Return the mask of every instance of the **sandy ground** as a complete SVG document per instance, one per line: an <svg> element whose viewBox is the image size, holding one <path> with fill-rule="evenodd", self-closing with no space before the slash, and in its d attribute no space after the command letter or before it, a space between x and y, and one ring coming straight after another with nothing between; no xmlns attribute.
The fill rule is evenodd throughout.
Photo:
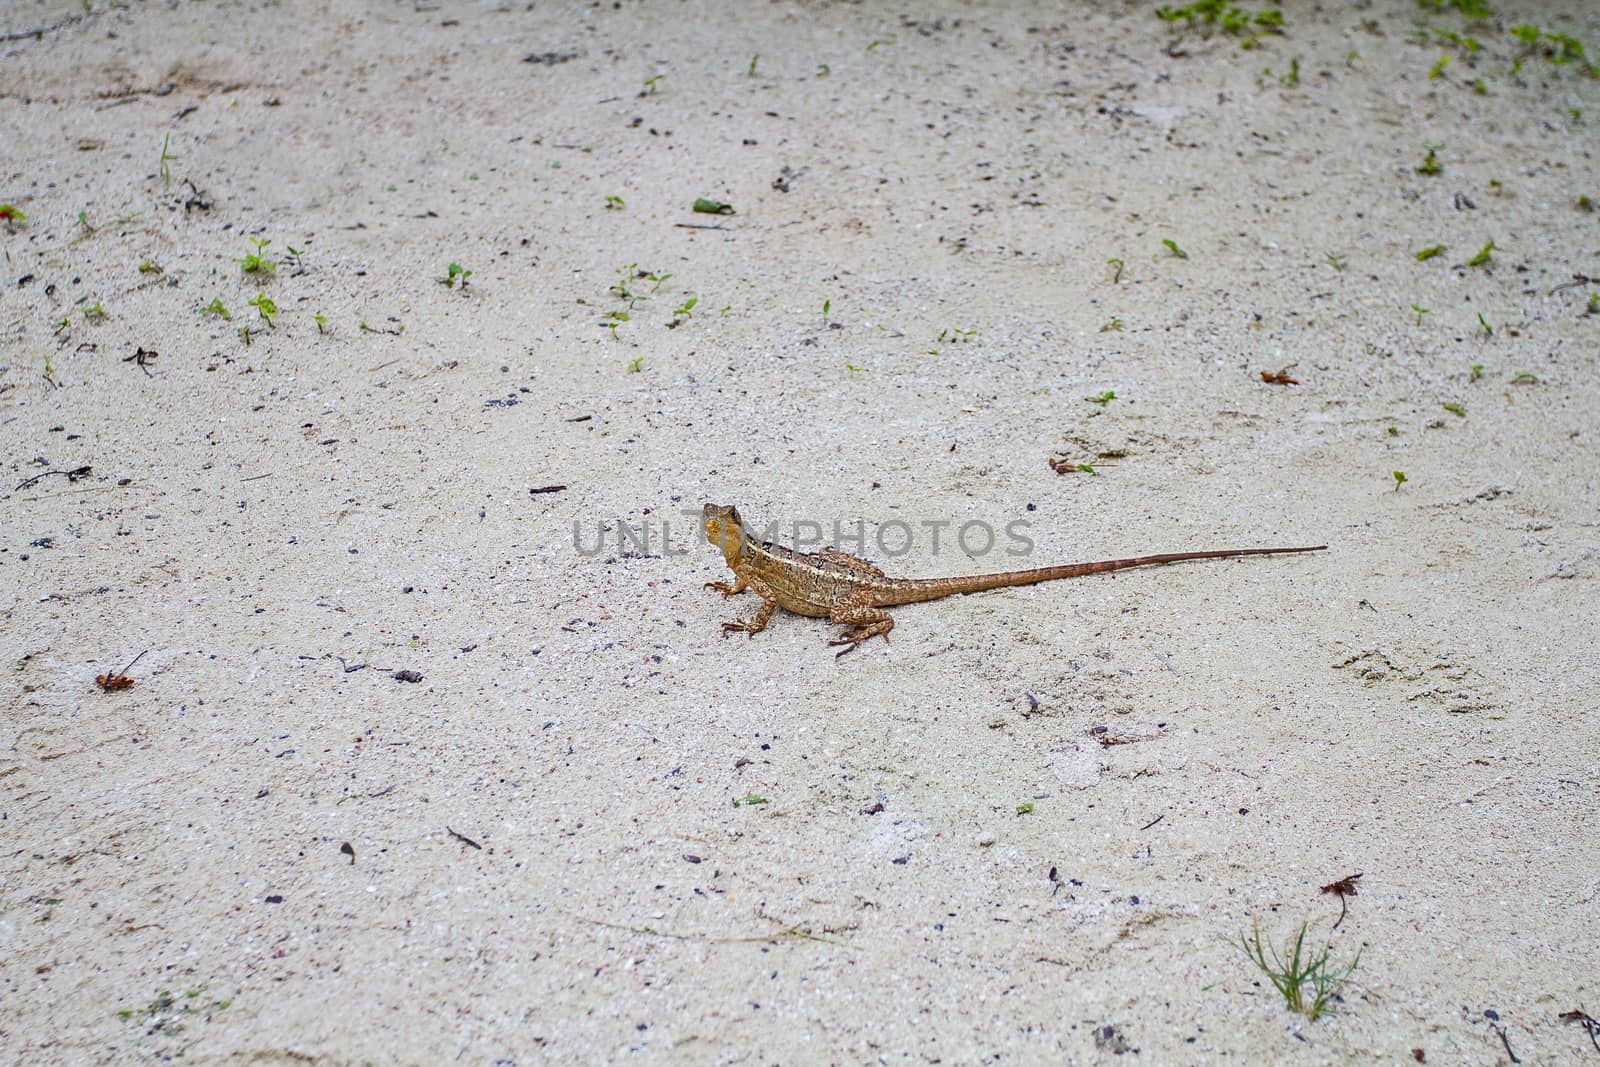
<svg viewBox="0 0 1600 1067"><path fill-rule="evenodd" d="M1597 144L1600 80L1511 34L1524 21L1600 48L1593 4L1507 3L1484 23L1403 3L1286 7L1284 29L1254 47L1157 20L1153 4L197 3L7 0L0 10L0 200L26 217L0 226L0 584L5 713L0 729L0 1058L9 1062L490 1063L1508 1063L1600 1063L1572 1010L1600 1015L1597 465L1600 315L1585 314L1600 268ZM888 569L925 577L1191 548L1329 543L1327 554L1148 569L900 609L893 639L835 662L829 625L784 615L756 639L722 640L718 624L754 609L701 589L727 572L683 514L710 499L776 522L908 523L919 537ZM1254 923L1277 946L1309 921L1308 941L1358 965L1322 1019L1292 1014L1237 944ZM930 545L923 522L1030 523L1027 559ZM1321 886L1362 873L1346 917ZM697 196L731 203L735 215L693 214ZM142 653L119 692L95 684ZM255 237L276 270L243 271Z"/></svg>

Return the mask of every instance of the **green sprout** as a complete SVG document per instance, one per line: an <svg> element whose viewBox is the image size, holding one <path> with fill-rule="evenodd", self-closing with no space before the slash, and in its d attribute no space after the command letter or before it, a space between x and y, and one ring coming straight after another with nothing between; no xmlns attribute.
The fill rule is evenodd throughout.
<svg viewBox="0 0 1600 1067"><path fill-rule="evenodd" d="M317 326L319 334L326 333L326 327L329 321L324 315L319 312L312 315L312 320Z"/></svg>
<svg viewBox="0 0 1600 1067"><path fill-rule="evenodd" d="M1030 814L1034 811L1034 802L1030 801L1016 805L1016 814L1020 816Z"/></svg>
<svg viewBox="0 0 1600 1067"><path fill-rule="evenodd" d="M1118 317L1113 317L1099 328L1099 333L1112 332L1114 331L1119 332L1123 330L1123 321Z"/></svg>
<svg viewBox="0 0 1600 1067"><path fill-rule="evenodd" d="M831 299L825 299L822 309L822 317L825 324L828 320L831 308Z"/></svg>
<svg viewBox="0 0 1600 1067"><path fill-rule="evenodd" d="M274 317L278 314L278 308L275 302L263 291L247 302L248 305L256 308L260 316L267 324L269 328L273 326Z"/></svg>
<svg viewBox="0 0 1600 1067"><path fill-rule="evenodd" d="M138 266L139 273L144 274L158 274L163 272L163 268L148 259L144 259Z"/></svg>
<svg viewBox="0 0 1600 1067"><path fill-rule="evenodd" d="M225 320L231 320L231 313L223 304L220 298L214 298L212 302L201 309L200 314L205 315L209 314L218 316Z"/></svg>
<svg viewBox="0 0 1600 1067"><path fill-rule="evenodd" d="M1443 244L1431 246L1419 251L1415 255L1416 260L1420 262L1426 261L1439 255L1446 250Z"/></svg>
<svg viewBox="0 0 1600 1067"><path fill-rule="evenodd" d="M611 332L613 339L617 339L617 329L620 324L624 322L630 321L630 313L626 310L614 310L607 313L607 317L610 321L606 323Z"/></svg>
<svg viewBox="0 0 1600 1067"><path fill-rule="evenodd" d="M1468 261L1468 265L1473 267L1485 265L1489 263L1491 258L1491 254L1495 247L1495 242L1491 239Z"/></svg>
<svg viewBox="0 0 1600 1067"><path fill-rule="evenodd" d="M1431 313L1431 309L1424 308L1417 305L1413 304L1410 309L1417 314L1417 325L1420 326L1424 315Z"/></svg>
<svg viewBox="0 0 1600 1067"><path fill-rule="evenodd" d="M1596 209L1593 199L1587 195L1579 195L1575 202L1576 209L1586 212L1592 212ZM5 217L5 208L10 205L0 205L0 217Z"/></svg>
<svg viewBox="0 0 1600 1067"><path fill-rule="evenodd" d="M1587 298L1585 313L1591 315L1600 313L1600 292L1591 292Z"/></svg>
<svg viewBox="0 0 1600 1067"><path fill-rule="evenodd" d="M753 793L749 793L742 797L733 800L733 807L744 806L752 806L764 804L768 802L766 798Z"/></svg>
<svg viewBox="0 0 1600 1067"><path fill-rule="evenodd" d="M1103 408L1107 406L1111 400L1116 398L1115 390L1109 390L1097 396L1092 396L1084 398L1087 402L1099 405Z"/></svg>
<svg viewBox="0 0 1600 1067"><path fill-rule="evenodd" d="M466 287L468 279L475 272L461 267L458 263L452 262L447 265L447 275L443 282L449 288L454 288L458 280L463 291Z"/></svg>
<svg viewBox="0 0 1600 1067"><path fill-rule="evenodd" d="M1169 253L1172 257L1183 259L1189 259L1188 255L1174 240L1165 238L1160 242L1168 249Z"/></svg>
<svg viewBox="0 0 1600 1067"><path fill-rule="evenodd" d="M1461 418L1466 418L1466 410L1463 404L1451 402L1446 402L1441 405L1443 409Z"/></svg>
<svg viewBox="0 0 1600 1067"><path fill-rule="evenodd" d="M1251 935L1241 935L1241 944L1248 958L1267 977L1290 1011L1305 1015L1311 1022L1328 1011L1331 1002L1344 982L1355 969L1360 959L1360 950L1347 965L1340 967L1331 964L1331 942L1315 953L1305 945L1307 925L1303 922L1291 948L1281 958L1275 948L1263 945L1259 925L1254 925Z"/></svg>
<svg viewBox="0 0 1600 1067"><path fill-rule="evenodd" d="M644 92L640 95L655 95L657 84L666 76L664 72L653 76L647 79L643 82Z"/></svg>
<svg viewBox="0 0 1600 1067"><path fill-rule="evenodd" d="M678 308L672 312L675 319L685 318L689 316L698 302L698 298L694 297L690 297Z"/></svg>
<svg viewBox="0 0 1600 1067"><path fill-rule="evenodd" d="M1417 173L1427 176L1434 176L1443 172L1443 167L1437 157L1437 152L1444 146L1424 142L1426 153L1424 161L1414 169Z"/></svg>
<svg viewBox="0 0 1600 1067"><path fill-rule="evenodd" d="M1537 376L1530 372L1526 371L1519 371L1511 380L1511 384L1516 385L1529 385L1538 384L1539 380Z"/></svg>
<svg viewBox="0 0 1600 1067"><path fill-rule="evenodd" d="M275 263L264 257L264 250L271 240L251 237L250 241L256 248L256 252L247 254L238 260L244 273L270 273L275 271L276 267Z"/></svg>
<svg viewBox="0 0 1600 1067"><path fill-rule="evenodd" d="M1394 492L1398 492L1401 485L1407 482L1409 479L1403 471L1395 470L1391 473L1394 480Z"/></svg>
<svg viewBox="0 0 1600 1067"><path fill-rule="evenodd" d="M1124 268L1124 263L1122 259L1118 258L1111 258L1106 261L1108 265L1113 266L1113 284L1119 284Z"/></svg>
<svg viewBox="0 0 1600 1067"><path fill-rule="evenodd" d="M751 60L747 72L747 76L755 76L757 69L757 65L760 58L760 53L756 53Z"/></svg>
<svg viewBox="0 0 1600 1067"><path fill-rule="evenodd" d="M1485 370L1485 365L1480 363L1472 365L1469 371L1469 383L1478 381L1483 375Z"/></svg>
<svg viewBox="0 0 1600 1067"><path fill-rule="evenodd" d="M82 309L82 313L85 319L89 321L101 321L105 319L107 314L99 301L93 305Z"/></svg>
<svg viewBox="0 0 1600 1067"><path fill-rule="evenodd" d="M642 369L644 356L640 355L629 362L626 368L626 373L639 373Z"/></svg>
<svg viewBox="0 0 1600 1067"><path fill-rule="evenodd" d="M1346 269L1347 260L1346 256L1329 252L1331 253L1326 253L1326 258L1336 271L1342 272Z"/></svg>
<svg viewBox="0 0 1600 1067"><path fill-rule="evenodd" d="M952 344L967 344L977 333L977 329L962 330L953 328L942 329L936 340L936 343L943 343L948 340Z"/></svg>
<svg viewBox="0 0 1600 1067"><path fill-rule="evenodd" d="M1494 331L1481 312L1477 313L1478 322L1480 327L1486 335L1492 337Z"/></svg>
<svg viewBox="0 0 1600 1067"><path fill-rule="evenodd" d="M604 198L605 208L608 210L622 210L625 206L625 201L619 196L609 195Z"/></svg>
<svg viewBox="0 0 1600 1067"><path fill-rule="evenodd" d="M8 225L25 221L27 216L19 209L12 204L8 203L0 203L0 220L5 221Z"/></svg>
<svg viewBox="0 0 1600 1067"><path fill-rule="evenodd" d="M1451 57L1447 54L1440 57L1430 70L1428 76L1431 81L1442 77L1445 69L1451 61Z"/></svg>

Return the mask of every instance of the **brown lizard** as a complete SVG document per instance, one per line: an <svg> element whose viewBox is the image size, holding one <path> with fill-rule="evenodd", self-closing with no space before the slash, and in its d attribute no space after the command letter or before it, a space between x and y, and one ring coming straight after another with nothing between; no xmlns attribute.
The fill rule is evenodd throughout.
<svg viewBox="0 0 1600 1067"><path fill-rule="evenodd" d="M736 581L705 583L728 597L751 589L762 599L762 606L751 620L722 623L724 637L734 632L760 633L779 607L801 615L826 619L851 627L832 646L846 645L837 655L842 656L873 636L887 635L895 623L885 608L940 599L949 596L1179 561L1326 550L1327 545L1295 548L1258 548L1181 552L953 578L915 579L889 577L871 563L830 547L808 554L778 544L754 541L736 507L707 504L704 508L704 525L709 542L721 549Z"/></svg>

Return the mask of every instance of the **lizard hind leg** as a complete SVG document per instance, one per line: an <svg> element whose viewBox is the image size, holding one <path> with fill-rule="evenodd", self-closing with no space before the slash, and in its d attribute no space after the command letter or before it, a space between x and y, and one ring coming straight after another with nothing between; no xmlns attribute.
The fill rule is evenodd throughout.
<svg viewBox="0 0 1600 1067"><path fill-rule="evenodd" d="M887 642L887 635L894 625L893 619L890 613L869 603L847 602L830 611L830 621L851 626L849 630L838 639L830 642L830 647L845 646L835 657L840 658L874 636L882 635Z"/></svg>

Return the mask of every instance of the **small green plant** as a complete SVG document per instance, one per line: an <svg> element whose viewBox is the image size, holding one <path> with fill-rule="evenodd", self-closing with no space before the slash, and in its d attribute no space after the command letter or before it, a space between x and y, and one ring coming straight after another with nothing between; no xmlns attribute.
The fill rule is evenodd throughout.
<svg viewBox="0 0 1600 1067"><path fill-rule="evenodd" d="M329 321L324 315L319 312L312 315L312 319L318 329L319 334L326 333L326 327Z"/></svg>
<svg viewBox="0 0 1600 1067"><path fill-rule="evenodd" d="M1474 267L1484 265L1490 263L1491 255L1495 247L1495 242L1491 239L1468 261L1468 265Z"/></svg>
<svg viewBox="0 0 1600 1067"><path fill-rule="evenodd" d="M642 369L644 356L640 355L629 362L626 368L626 373L639 373Z"/></svg>
<svg viewBox="0 0 1600 1067"><path fill-rule="evenodd" d="M1480 363L1472 365L1469 371L1469 383L1478 381L1483 376L1485 369L1485 365Z"/></svg>
<svg viewBox="0 0 1600 1067"><path fill-rule="evenodd" d="M626 310L614 310L607 313L606 317L609 321L606 324L610 330L614 340L617 339L617 330L620 324L624 322L630 321L630 313Z"/></svg>
<svg viewBox="0 0 1600 1067"><path fill-rule="evenodd" d="M1586 212L1592 212L1596 209L1593 199L1587 195L1579 195L1575 201L1575 205L1578 210ZM10 205L0 206L0 217L4 217L4 208Z"/></svg>
<svg viewBox="0 0 1600 1067"><path fill-rule="evenodd" d="M659 73L647 79L643 83L643 92L639 95L654 95L657 90L657 85L666 77L665 73Z"/></svg>
<svg viewBox="0 0 1600 1067"><path fill-rule="evenodd" d="M1438 159L1437 152L1444 147L1438 144L1424 143L1426 154L1422 163L1414 169L1418 173L1427 176L1434 176L1442 173L1444 168Z"/></svg>
<svg viewBox="0 0 1600 1067"><path fill-rule="evenodd" d="M619 196L609 195L604 198L605 208L608 210L622 210L625 206L625 201Z"/></svg>
<svg viewBox="0 0 1600 1067"><path fill-rule="evenodd" d="M1524 371L1519 371L1511 380L1511 384L1516 385L1531 385L1538 384L1539 380L1537 376L1530 372Z"/></svg>
<svg viewBox="0 0 1600 1067"><path fill-rule="evenodd" d="M1119 258L1111 258L1106 261L1108 265L1113 266L1113 284L1119 284L1124 268L1124 261Z"/></svg>
<svg viewBox="0 0 1600 1067"><path fill-rule="evenodd" d="M1030 814L1034 811L1034 803L1030 801L1016 805L1016 814L1020 816Z"/></svg>
<svg viewBox="0 0 1600 1067"><path fill-rule="evenodd" d="M1172 257L1183 259L1189 259L1188 253L1183 250L1174 240L1164 238L1161 243L1165 246Z"/></svg>
<svg viewBox="0 0 1600 1067"><path fill-rule="evenodd" d="M848 371L852 373L861 373L865 368L847 362L845 365Z"/></svg>
<svg viewBox="0 0 1600 1067"><path fill-rule="evenodd" d="M1445 246L1441 244L1428 247L1417 252L1415 255L1416 260L1420 262L1426 261L1439 255L1445 251Z"/></svg>
<svg viewBox="0 0 1600 1067"><path fill-rule="evenodd" d="M1123 321L1118 317L1113 317L1099 328L1099 333L1112 332L1120 332L1123 328Z"/></svg>
<svg viewBox="0 0 1600 1067"><path fill-rule="evenodd" d="M1466 418L1466 410L1463 404L1452 402L1446 402L1441 405L1443 409L1461 418Z"/></svg>
<svg viewBox="0 0 1600 1067"><path fill-rule="evenodd" d="M1326 258L1335 270L1342 273L1345 269L1347 264L1347 257L1343 255L1332 253L1326 253Z"/></svg>
<svg viewBox="0 0 1600 1067"><path fill-rule="evenodd" d="M1345 966L1335 966L1331 960L1332 943L1323 945L1320 951L1312 951L1306 944L1307 925L1303 922L1291 948L1281 958L1276 949L1263 944L1259 925L1253 925L1251 935L1241 934L1241 943L1247 957L1267 978L1283 999L1287 1008L1313 1021L1326 1012L1339 989L1358 964L1361 951Z"/></svg>
<svg viewBox="0 0 1600 1067"><path fill-rule="evenodd" d="M674 319L680 319L688 317L698 303L698 297L690 297L679 307L672 312Z"/></svg>
<svg viewBox="0 0 1600 1067"><path fill-rule="evenodd" d="M747 76L755 76L757 70L757 66L760 58L760 53L755 53L752 58L747 69Z"/></svg>
<svg viewBox="0 0 1600 1067"><path fill-rule="evenodd" d="M275 271L277 265L272 261L266 258L264 253L266 246L271 243L269 239L256 238L252 237L250 241L255 247L255 252L247 254L238 261L244 273L252 274L271 273Z"/></svg>
<svg viewBox="0 0 1600 1067"><path fill-rule="evenodd" d="M1296 56L1291 59L1290 68L1286 74L1279 77L1280 84L1287 88L1291 88L1297 86L1300 80L1300 64L1299 57Z"/></svg>
<svg viewBox="0 0 1600 1067"><path fill-rule="evenodd" d="M767 799L759 795L753 793L749 793L744 796L733 800L733 807L744 806L754 806L768 803Z"/></svg>
<svg viewBox="0 0 1600 1067"><path fill-rule="evenodd" d="M158 991L149 1004L140 1008L119 1010L115 1014L120 1019L135 1023L153 1033L157 1031L170 1035L183 1032L186 1019L206 1016L226 1010L231 1002L226 1000L214 1000L207 1003L198 1002L203 988L194 988L177 995L165 990Z"/></svg>
<svg viewBox="0 0 1600 1067"><path fill-rule="evenodd" d="M1392 473L1394 484L1393 492L1398 492L1401 485L1407 482L1409 479L1403 471L1395 470ZM1394 427L1390 427L1391 435L1398 436Z"/></svg>
<svg viewBox="0 0 1600 1067"><path fill-rule="evenodd" d="M275 302L265 292L258 294L246 303L257 309L260 316L267 324L270 329L273 325L275 317L278 313L278 308Z"/></svg>
<svg viewBox="0 0 1600 1067"><path fill-rule="evenodd" d="M692 211L696 213L723 215L732 215L736 213L731 204L702 197L697 197L693 202Z"/></svg>
<svg viewBox="0 0 1600 1067"><path fill-rule="evenodd" d="M1492 337L1494 331L1481 312L1477 313L1478 324L1486 336Z"/></svg>
<svg viewBox="0 0 1600 1067"><path fill-rule="evenodd" d="M1109 390L1096 396L1085 397L1085 401L1096 404L1104 408L1112 400L1116 398L1115 390Z"/></svg>
<svg viewBox="0 0 1600 1067"><path fill-rule="evenodd" d="M1489 91L1486 84L1482 78L1476 78L1469 83L1475 92L1479 95L1487 96Z"/></svg>
<svg viewBox="0 0 1600 1067"><path fill-rule="evenodd" d="M1431 313L1431 309L1429 309L1413 304L1410 309L1417 314L1416 324L1420 326L1425 315Z"/></svg>
<svg viewBox="0 0 1600 1067"><path fill-rule="evenodd" d="M825 299L822 309L822 318L825 324L828 320L831 308L831 299Z"/></svg>
<svg viewBox="0 0 1600 1067"><path fill-rule="evenodd" d="M1450 55L1442 55L1433 65L1430 70L1428 76L1429 80L1435 80L1442 77L1445 69L1451 61Z"/></svg>
<svg viewBox="0 0 1600 1067"><path fill-rule="evenodd" d="M465 290L469 278L474 272L461 266L457 263L452 262L447 265L447 274L443 282L449 288L454 288L459 280L460 289Z"/></svg>
<svg viewBox="0 0 1600 1067"><path fill-rule="evenodd" d="M200 314L205 315L209 314L218 316L225 320L231 320L231 313L223 304L220 298L214 298L211 302L200 310Z"/></svg>
<svg viewBox="0 0 1600 1067"><path fill-rule="evenodd" d="M1183 22L1192 28L1197 22L1209 29L1219 28L1225 33L1244 38L1240 47L1247 49L1253 48L1265 34L1282 32L1284 22L1281 10L1271 7L1254 14L1226 0L1195 0L1182 7L1162 6L1155 11L1157 17L1166 22Z"/></svg>
<svg viewBox="0 0 1600 1067"><path fill-rule="evenodd" d="M9 225L25 221L27 216L19 209L9 203L0 203L0 221L4 221Z"/></svg>
<svg viewBox="0 0 1600 1067"><path fill-rule="evenodd" d="M1587 298L1585 313L1589 315L1600 313L1600 292L1591 292Z"/></svg>
<svg viewBox="0 0 1600 1067"><path fill-rule="evenodd" d="M144 259L138 266L139 273L144 274L159 274L163 272L163 268L148 259Z"/></svg>
<svg viewBox="0 0 1600 1067"><path fill-rule="evenodd" d="M89 321L101 321L105 319L107 314L99 301L94 304L81 310L85 319Z"/></svg>
<svg viewBox="0 0 1600 1067"><path fill-rule="evenodd" d="M936 343L943 343L947 341L953 344L967 344L977 333L977 329L962 330L953 328L947 328L942 330L936 339Z"/></svg>
<svg viewBox="0 0 1600 1067"><path fill-rule="evenodd" d="M286 249L294 268L297 273L303 271L301 259L302 252L292 246L285 245Z"/></svg>

